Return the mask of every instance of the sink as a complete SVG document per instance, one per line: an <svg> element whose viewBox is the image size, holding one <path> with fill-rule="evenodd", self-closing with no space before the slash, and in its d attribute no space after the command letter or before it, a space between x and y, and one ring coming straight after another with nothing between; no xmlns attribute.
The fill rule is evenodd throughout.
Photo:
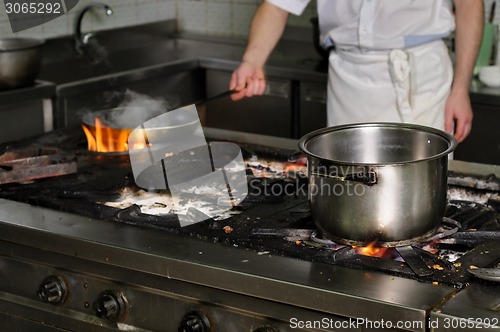
<svg viewBox="0 0 500 332"><path fill-rule="evenodd" d="M92 56L78 54L58 60L43 63L39 77L43 80L53 82L58 85L114 74L167 63L179 59L179 53L176 39L166 39L160 42L156 41L148 44L142 44L138 47L108 51L103 47L98 45L96 53Z"/></svg>
<svg viewBox="0 0 500 332"><path fill-rule="evenodd" d="M81 117L84 112L114 108L123 103L127 90L154 98L162 98L172 101L171 105L184 105L192 103L205 97L205 71L200 65L203 59L218 58L231 58L240 59L243 51L243 46L210 41L185 38L167 34L162 31L143 29L139 31L107 31L102 35L95 35L92 40L97 40L97 53L81 54L75 51L73 39L66 37L47 41L42 58L42 66L39 79L56 84L56 93L54 121L56 129L81 123Z"/></svg>
<svg viewBox="0 0 500 332"><path fill-rule="evenodd" d="M71 126L81 123L81 117L84 112L113 108L125 102L126 90L148 97L172 99L173 103L184 104L192 103L204 97L204 84L203 73L199 66L198 57L192 57L194 44L175 38L164 38L140 43L132 43L126 47L109 47L97 57L79 54L74 51L71 44L67 42L66 47L59 45L59 55L56 48L52 48L52 57L46 57L42 64L40 75L41 80L52 82L56 84L56 95L54 120L56 128Z"/></svg>

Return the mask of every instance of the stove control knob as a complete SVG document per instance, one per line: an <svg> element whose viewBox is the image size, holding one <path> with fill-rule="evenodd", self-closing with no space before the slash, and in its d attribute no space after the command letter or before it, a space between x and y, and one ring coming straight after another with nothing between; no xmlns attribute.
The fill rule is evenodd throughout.
<svg viewBox="0 0 500 332"><path fill-rule="evenodd" d="M44 280L39 287L37 293L40 300L46 303L54 304L58 304L63 303L66 297L67 293L67 288L65 282L60 278L56 276L51 276L44 279Z"/></svg>
<svg viewBox="0 0 500 332"><path fill-rule="evenodd" d="M118 320L124 313L126 308L126 303L124 298L122 294L118 292L112 291L105 291L100 294L95 302L94 301L93 307L97 317L104 318L109 320L114 321Z"/></svg>
<svg viewBox="0 0 500 332"><path fill-rule="evenodd" d="M178 332L207 332L211 331L211 326L209 318L204 314L197 311L193 311L186 314L183 318L178 329Z"/></svg>
<svg viewBox="0 0 500 332"><path fill-rule="evenodd" d="M262 326L252 331L255 332L279 332L279 330L271 326Z"/></svg>

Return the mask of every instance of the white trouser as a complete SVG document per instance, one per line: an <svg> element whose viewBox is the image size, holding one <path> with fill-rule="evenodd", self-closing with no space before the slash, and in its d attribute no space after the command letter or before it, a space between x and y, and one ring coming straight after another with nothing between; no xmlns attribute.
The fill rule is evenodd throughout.
<svg viewBox="0 0 500 332"><path fill-rule="evenodd" d="M331 51L329 59L328 99L327 103L328 115L328 126L350 123L369 122L399 122L420 124L444 130L444 115L445 103L450 91L453 75L453 70L450 58L445 43L440 40L405 50L395 49L386 53L364 54L345 51Z"/></svg>

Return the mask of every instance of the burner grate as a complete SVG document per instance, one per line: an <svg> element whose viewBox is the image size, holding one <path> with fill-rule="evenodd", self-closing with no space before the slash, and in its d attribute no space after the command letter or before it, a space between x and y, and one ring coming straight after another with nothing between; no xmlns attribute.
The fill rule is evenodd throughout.
<svg viewBox="0 0 500 332"><path fill-rule="evenodd" d="M354 248L324 239L313 229L295 229L291 228L269 229L254 229L251 235L262 238L276 238L302 245L304 250L311 259L342 266L370 271L377 271L422 281L440 283L460 287L466 284L472 275L466 271L470 268L492 266L500 261L500 228L497 223L498 219L498 211L490 206L473 202L459 201L452 201L449 205L448 212L438 233L424 242L408 246L403 246L392 248L382 257L374 257L361 254ZM477 227L473 229L463 227L472 224L472 220ZM317 250L316 254L310 253L311 248ZM484 231L485 226L489 231ZM495 223L496 228L492 227Z"/></svg>

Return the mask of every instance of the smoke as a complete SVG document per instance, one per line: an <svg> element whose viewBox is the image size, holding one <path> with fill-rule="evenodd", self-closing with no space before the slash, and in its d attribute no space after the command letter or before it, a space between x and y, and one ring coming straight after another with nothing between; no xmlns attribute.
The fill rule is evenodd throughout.
<svg viewBox="0 0 500 332"><path fill-rule="evenodd" d="M103 46L94 38L90 38L88 42L85 47L85 53L90 61L91 61L90 66L96 66L101 64L109 67L113 67L111 63L109 62L108 53L107 49Z"/></svg>
<svg viewBox="0 0 500 332"><path fill-rule="evenodd" d="M123 128L130 128L132 129L140 125L144 122L168 111L178 106L179 102L174 98L169 99L157 98L141 94L130 90L126 90L124 95L123 102L120 103L116 110L112 111L106 121L107 124L112 127Z"/></svg>

